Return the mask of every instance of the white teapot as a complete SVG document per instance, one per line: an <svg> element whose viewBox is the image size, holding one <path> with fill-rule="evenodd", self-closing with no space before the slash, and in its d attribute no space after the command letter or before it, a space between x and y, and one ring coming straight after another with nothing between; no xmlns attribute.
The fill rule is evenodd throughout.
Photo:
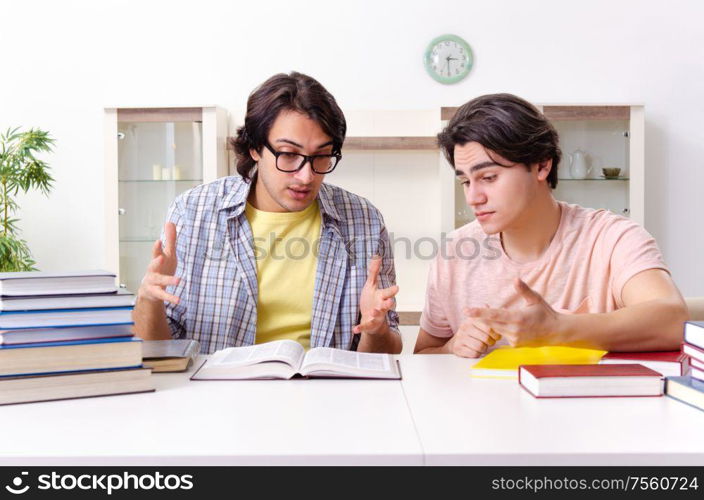
<svg viewBox="0 0 704 500"><path fill-rule="evenodd" d="M591 165L588 165L587 159L587 155L584 151L577 149L572 154L568 154L570 158L570 174L573 179L586 179L591 172Z"/></svg>

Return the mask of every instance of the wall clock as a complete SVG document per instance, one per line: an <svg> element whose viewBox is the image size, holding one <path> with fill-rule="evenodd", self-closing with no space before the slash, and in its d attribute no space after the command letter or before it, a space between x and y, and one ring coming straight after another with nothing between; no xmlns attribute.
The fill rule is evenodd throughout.
<svg viewBox="0 0 704 500"><path fill-rule="evenodd" d="M429 75L437 81L444 84L451 84L459 82L469 74L473 64L473 53L468 43L458 36L450 34L444 34L432 40L427 47L424 56L424 62L425 68Z"/></svg>

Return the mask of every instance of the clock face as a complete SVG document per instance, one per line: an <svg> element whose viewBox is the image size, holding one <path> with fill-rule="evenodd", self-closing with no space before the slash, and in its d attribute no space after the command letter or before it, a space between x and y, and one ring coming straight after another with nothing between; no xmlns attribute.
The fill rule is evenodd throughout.
<svg viewBox="0 0 704 500"><path fill-rule="evenodd" d="M454 35L444 35L433 39L428 46L425 53L424 62L426 70L436 81L448 84L455 83L466 77L470 71L473 64L473 56L470 46L462 39Z"/></svg>

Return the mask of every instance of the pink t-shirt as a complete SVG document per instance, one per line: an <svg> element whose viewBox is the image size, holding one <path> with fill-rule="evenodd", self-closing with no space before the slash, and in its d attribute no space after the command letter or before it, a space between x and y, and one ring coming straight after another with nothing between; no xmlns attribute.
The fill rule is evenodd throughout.
<svg viewBox="0 0 704 500"><path fill-rule="evenodd" d="M641 226L629 219L605 210L594 210L559 201L562 210L558 229L549 246L540 258L532 262L521 264L512 261L503 250L499 234L486 235L476 220L450 233L444 250L431 265L429 272L425 306L420 322L421 328L436 337L451 337L466 317L462 312L465 307L522 308L525 302L514 289L513 281L518 276L542 296L552 307L561 312L582 313L603 313L613 311L624 306L621 295L625 283L636 274L645 270L658 268L669 272L654 238Z"/></svg>

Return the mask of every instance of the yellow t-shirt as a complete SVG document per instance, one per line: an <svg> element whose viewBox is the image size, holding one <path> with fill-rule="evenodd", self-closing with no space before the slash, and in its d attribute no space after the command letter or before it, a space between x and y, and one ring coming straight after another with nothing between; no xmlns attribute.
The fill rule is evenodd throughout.
<svg viewBox="0 0 704 500"><path fill-rule="evenodd" d="M301 212L263 212L246 203L245 213L251 227L254 239L254 253L257 267L258 293L256 344L277 340L288 339L300 342L306 349L310 347L310 335L315 277L317 265L317 244L320 236L321 224L321 215L317 201Z"/></svg>

